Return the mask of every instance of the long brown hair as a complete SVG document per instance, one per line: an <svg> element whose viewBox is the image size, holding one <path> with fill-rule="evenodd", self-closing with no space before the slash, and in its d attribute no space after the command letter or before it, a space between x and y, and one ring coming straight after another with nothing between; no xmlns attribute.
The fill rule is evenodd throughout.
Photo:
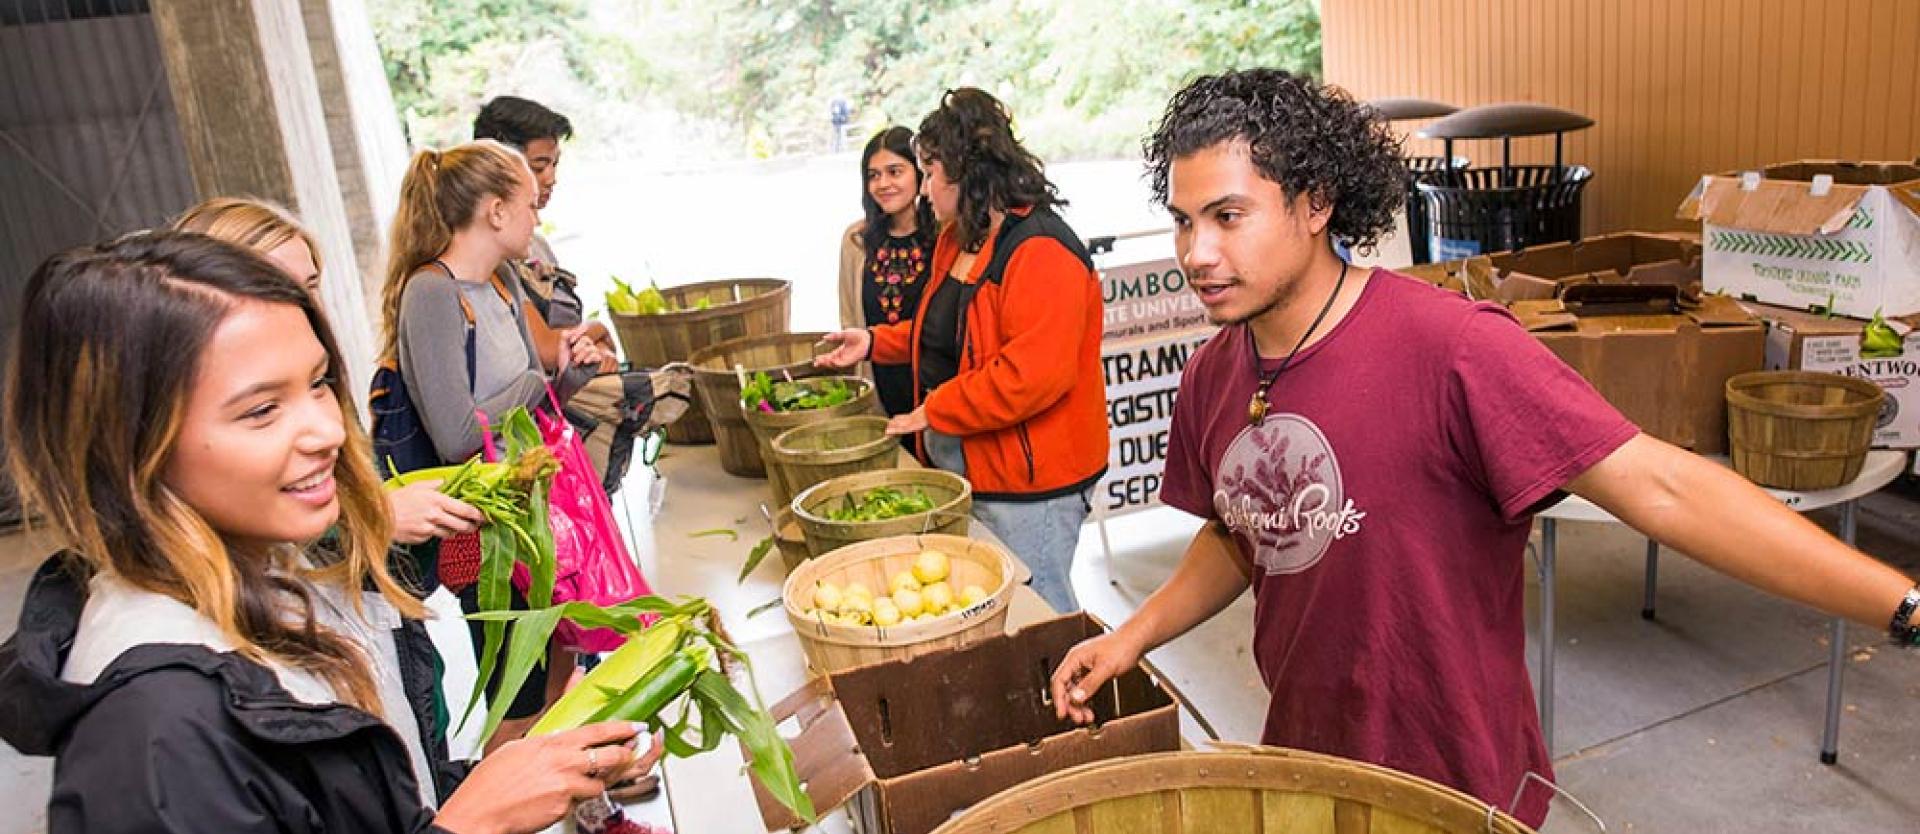
<svg viewBox="0 0 1920 834"><path fill-rule="evenodd" d="M1056 186L1045 176L1043 163L1025 148L1014 135L1010 113L1000 101L978 88L967 87L946 91L939 107L924 119L913 142L921 157L941 163L949 180L959 186L958 216L953 219L957 240L964 251L979 252L991 230L992 212L1021 207L1050 208L1067 204L1058 197Z"/></svg>
<svg viewBox="0 0 1920 834"><path fill-rule="evenodd" d="M386 563L391 523L365 435L354 418L337 341L308 292L255 252L199 234L158 231L56 255L36 268L25 289L13 366L6 379L5 433L12 473L29 505L42 511L88 568L110 571L136 588L178 599L212 621L244 657L276 660L326 680L341 700L377 714L379 705L368 658L349 641L315 624L313 601L302 580L338 583L356 607L368 581L404 616L422 617L425 609L390 577ZM315 569L294 568L294 578L273 571L268 559L235 555L208 522L160 478L175 445L203 350L219 325L242 300L300 308L328 356L346 437L333 472L341 509L336 548L315 557ZM289 599L299 616L287 616Z"/></svg>
<svg viewBox="0 0 1920 834"><path fill-rule="evenodd" d="M454 232L472 221L484 198L511 199L531 173L522 155L495 140L480 140L459 145L445 151L423 150L415 155L403 180L399 203L391 225L389 253L383 290L383 358L392 358L396 353L400 304L409 277L444 252L452 242Z"/></svg>
<svg viewBox="0 0 1920 834"><path fill-rule="evenodd" d="M237 244L261 253L268 252L296 238L302 240L308 247L317 272L323 272L322 252L317 240L284 208L264 200L240 197L217 197L202 202L188 209L173 222L172 229L195 232Z"/></svg>

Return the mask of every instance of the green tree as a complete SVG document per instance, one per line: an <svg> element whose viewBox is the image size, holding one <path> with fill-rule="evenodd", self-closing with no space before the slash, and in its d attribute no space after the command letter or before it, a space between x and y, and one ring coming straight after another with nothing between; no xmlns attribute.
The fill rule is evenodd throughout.
<svg viewBox="0 0 1920 834"><path fill-rule="evenodd" d="M1045 157L1131 155L1174 89L1195 75L1240 67L1271 66L1318 75L1321 30L1314 0L672 0L385 0L372 6L395 96L418 142L439 143L464 138L465 120L487 92L537 86L541 98L570 99L585 146L620 144L621 154L649 154L667 137L628 126L665 124L735 152L820 151L829 141L828 102L839 96L854 104L858 130L868 131L890 123L916 125L948 88L973 84L1006 100L1029 144ZM642 118L658 111L674 114L671 119ZM615 126L595 136L589 124Z"/></svg>

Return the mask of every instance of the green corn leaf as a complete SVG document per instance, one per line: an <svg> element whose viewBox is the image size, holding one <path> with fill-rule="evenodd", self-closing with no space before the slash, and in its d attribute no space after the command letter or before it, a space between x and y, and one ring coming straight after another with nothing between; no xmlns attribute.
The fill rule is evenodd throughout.
<svg viewBox="0 0 1920 834"><path fill-rule="evenodd" d="M560 615L586 628L609 628L624 634L633 634L642 631L638 618L645 615L655 615L664 619L673 618L691 619L702 616L710 609L705 601L697 598L684 598L677 602L649 595L612 606L599 606L585 602L569 602L553 608L560 610ZM539 610L485 610L466 615L466 619L487 622L515 622L536 614Z"/></svg>
<svg viewBox="0 0 1920 834"><path fill-rule="evenodd" d="M756 569L772 549L774 543L774 539L770 536L760 540L750 551L737 580L737 584L744 583L745 579Z"/></svg>
<svg viewBox="0 0 1920 834"><path fill-rule="evenodd" d="M791 751L768 714L751 706L724 675L709 670L696 678L692 688L693 698L703 705L703 717L709 706L729 730L738 736L750 755L749 770L767 791L806 822L813 823L816 818L812 802L801 787Z"/></svg>
<svg viewBox="0 0 1920 834"><path fill-rule="evenodd" d="M513 700L513 693L517 692L535 667L543 664L547 656L549 637L561 618L562 607L553 607L531 613L517 622L506 651L506 661L502 669L499 696L491 700L480 738L482 746L492 736Z"/></svg>
<svg viewBox="0 0 1920 834"><path fill-rule="evenodd" d="M707 751L693 742L689 742L686 738L693 720L698 714L697 701L690 697L683 702L681 716L678 720L670 724L658 718L648 724L651 728L662 735L663 745L668 755L678 758L689 758Z"/></svg>
<svg viewBox="0 0 1920 834"><path fill-rule="evenodd" d="M770 610L774 610L782 605L783 599L777 598L766 603L759 605L747 612L745 619L751 619Z"/></svg>
<svg viewBox="0 0 1920 834"><path fill-rule="evenodd" d="M476 595L479 609L483 611L503 611L508 609L510 601L511 568L516 547L512 533L502 524L487 524L480 528L481 566ZM460 726L464 727L492 676L504 637L505 622L487 622L483 630L483 644L478 657L478 677L461 718ZM504 695L513 691L503 687L498 690Z"/></svg>
<svg viewBox="0 0 1920 834"><path fill-rule="evenodd" d="M515 460L522 454L534 448L544 448L544 443L537 425L528 411L523 407L517 407L507 413L501 424L501 435L505 449L505 460Z"/></svg>
<svg viewBox="0 0 1920 834"><path fill-rule="evenodd" d="M530 581L527 596L530 608L545 608L551 605L557 570L556 548L549 519L550 481L542 479L534 485L529 503L528 533L531 540L529 569Z"/></svg>
<svg viewBox="0 0 1920 834"><path fill-rule="evenodd" d="M714 528L692 532L688 534L688 538L724 537L731 541L737 541L739 537L738 531L728 528Z"/></svg>

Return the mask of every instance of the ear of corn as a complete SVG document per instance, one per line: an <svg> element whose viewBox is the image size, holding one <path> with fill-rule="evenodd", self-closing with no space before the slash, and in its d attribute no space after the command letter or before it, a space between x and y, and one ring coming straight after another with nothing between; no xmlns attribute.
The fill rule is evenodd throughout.
<svg viewBox="0 0 1920 834"><path fill-rule="evenodd" d="M514 693L546 658L548 638L563 617L587 628L613 628L630 639L536 722L531 735L559 732L597 720L643 721L664 732L666 752L680 757L715 748L726 735L737 735L750 754L753 776L800 817L813 821L812 803L800 788L790 749L757 699L750 703L716 665L730 659L752 675L746 656L723 638L705 600L646 597L607 607L577 602L552 607L551 594L557 569L549 520L549 486L557 465L526 409L514 409L500 425L507 463L470 461L444 475L440 490L480 509L489 522L481 528L480 611L469 618L482 621L484 638L475 688L461 721L469 717L497 668L499 693ZM513 564L525 562L532 577L528 595L532 611L508 611ZM482 741L494 733L512 698L502 696L488 706ZM664 716L676 702L682 709L671 725ZM517 623L510 641L502 634L507 621ZM650 628L642 626L642 617L658 618Z"/></svg>
<svg viewBox="0 0 1920 834"><path fill-rule="evenodd" d="M609 700L603 708L589 719L589 723L609 720L642 721L653 723L658 715L672 702L687 691L706 664L708 656L698 651L698 647L690 646L674 653L657 665L625 692Z"/></svg>
<svg viewBox="0 0 1920 834"><path fill-rule="evenodd" d="M599 664L547 711L528 734L534 736L555 732L589 723L615 696L638 684L681 646L687 631L686 621L682 618L661 619L628 641Z"/></svg>
<svg viewBox="0 0 1920 834"><path fill-rule="evenodd" d="M799 784L791 750L756 695L751 702L722 670L729 661L746 674L751 692L752 664L718 632L711 608L704 600L689 598L673 601L645 596L616 606L601 607L579 602L533 611L491 611L468 616L492 624L514 621L516 625L503 665L503 685L517 687L544 652L547 638L562 617L588 628L614 628L630 635L629 641L611 655L537 722L530 735L554 733L602 720L642 721L663 734L666 754L683 758L716 748L728 735L737 736L750 757L749 771L769 792L807 822L815 819L813 805ZM505 709L503 704L489 713L488 735ZM641 627L642 615L658 616L652 627Z"/></svg>

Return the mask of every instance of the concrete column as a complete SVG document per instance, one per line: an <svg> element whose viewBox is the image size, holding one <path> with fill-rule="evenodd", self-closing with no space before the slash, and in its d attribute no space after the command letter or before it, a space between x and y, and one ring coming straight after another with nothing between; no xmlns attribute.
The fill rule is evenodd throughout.
<svg viewBox="0 0 1920 834"><path fill-rule="evenodd" d="M362 289L375 323L380 319L379 302L384 278L386 239L409 155L364 0L301 0L336 172L361 270Z"/></svg>
<svg viewBox="0 0 1920 834"><path fill-rule="evenodd" d="M153 14L193 179L201 196L236 195L264 197L287 205L318 240L325 269L321 295L350 367L346 370L362 403L377 350L351 227L333 157L317 78L299 0L154 0Z"/></svg>

